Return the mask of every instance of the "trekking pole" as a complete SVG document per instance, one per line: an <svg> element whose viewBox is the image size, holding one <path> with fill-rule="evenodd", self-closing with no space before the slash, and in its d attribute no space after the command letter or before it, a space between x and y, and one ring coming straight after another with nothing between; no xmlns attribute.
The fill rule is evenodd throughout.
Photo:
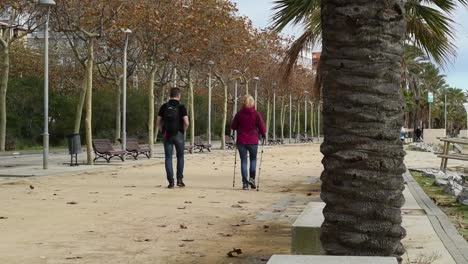
<svg viewBox="0 0 468 264"><path fill-rule="evenodd" d="M261 156L259 166L259 173L257 179L258 177L257 190L258 192L259 190L260 182L261 168L263 156L264 151L264 147L265 139L262 140Z"/></svg>
<svg viewBox="0 0 468 264"><path fill-rule="evenodd" d="M237 145L235 145L234 153L235 155L234 171L233 176L233 189L235 186L236 170L237 164Z"/></svg>

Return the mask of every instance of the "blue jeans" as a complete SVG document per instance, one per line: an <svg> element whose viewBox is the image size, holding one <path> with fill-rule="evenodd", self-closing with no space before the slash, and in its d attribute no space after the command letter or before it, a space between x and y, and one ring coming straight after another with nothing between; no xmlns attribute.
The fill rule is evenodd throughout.
<svg viewBox="0 0 468 264"><path fill-rule="evenodd" d="M241 161L241 168L242 180L243 184L247 184L248 183L247 172L247 153L249 153L250 163L250 167L249 171L250 179L251 179L255 180L256 172L256 165L257 157L258 145L252 145L238 144L237 146L239 153Z"/></svg>
<svg viewBox="0 0 468 264"><path fill-rule="evenodd" d="M172 160L173 152L175 146L176 151L177 163L177 179L178 181L183 179L184 161L184 147L185 149L184 135L179 131L178 134L174 136L164 139L165 164L166 173L167 175L167 179L170 184L174 183L174 176Z"/></svg>

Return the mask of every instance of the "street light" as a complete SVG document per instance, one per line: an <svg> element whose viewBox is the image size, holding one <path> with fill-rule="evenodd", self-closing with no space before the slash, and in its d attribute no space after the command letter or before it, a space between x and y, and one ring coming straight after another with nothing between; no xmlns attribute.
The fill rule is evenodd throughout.
<svg viewBox="0 0 468 264"><path fill-rule="evenodd" d="M209 71L208 90L208 145L211 145L211 98L212 80L212 68L215 63L211 60L206 63L209 65Z"/></svg>
<svg viewBox="0 0 468 264"><path fill-rule="evenodd" d="M129 35L133 32L129 29L126 29L122 28L121 30L125 35L124 57L123 58L123 83L122 88L123 98L122 102L123 106L122 123L122 150L126 151L126 100L127 96L126 92L127 86L127 54ZM124 154L124 158L125 160L125 156Z"/></svg>
<svg viewBox="0 0 468 264"><path fill-rule="evenodd" d="M49 55L48 51L49 41L49 26L50 8L56 4L54 0L39 0L38 4L43 7L47 7L47 12L45 24L44 35L44 39L45 43L44 48L44 120L43 143L43 169L48 169L49 144L49 131L48 127L49 117L48 109L49 99L49 92L48 94L49 86Z"/></svg>

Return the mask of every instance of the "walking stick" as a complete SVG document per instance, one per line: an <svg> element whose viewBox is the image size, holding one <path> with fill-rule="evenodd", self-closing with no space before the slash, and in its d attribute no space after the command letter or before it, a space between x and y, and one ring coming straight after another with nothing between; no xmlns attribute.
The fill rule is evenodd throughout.
<svg viewBox="0 0 468 264"><path fill-rule="evenodd" d="M261 168L263 156L264 151L264 147L265 139L262 140L261 156L261 157L259 165L259 173L257 179L258 177L257 190L258 192L259 190L260 184L260 180Z"/></svg>
<svg viewBox="0 0 468 264"><path fill-rule="evenodd" d="M235 158L234 168L233 179L233 189L235 186L236 170L237 164L237 145L235 145L235 150L234 148L235 152L234 150Z"/></svg>

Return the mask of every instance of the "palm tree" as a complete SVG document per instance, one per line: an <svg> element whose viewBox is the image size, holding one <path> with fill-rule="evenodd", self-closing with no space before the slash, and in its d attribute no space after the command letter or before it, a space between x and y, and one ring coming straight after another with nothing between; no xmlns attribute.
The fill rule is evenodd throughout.
<svg viewBox="0 0 468 264"><path fill-rule="evenodd" d="M454 22L450 17L455 10L458 3L467 8L468 0L448 0L444 1L432 0L423 1L419 0L406 0L404 5L406 26L406 42L422 49L427 55L435 60L439 64L449 62L456 54L456 47L453 43L453 38L454 30L453 26ZM288 51L285 63L288 67L286 73L288 74L296 62L300 54L304 49L313 47L320 42L322 33L321 6L321 0L274 0L276 13L272 16L272 27L279 32L289 24L304 26L304 33L293 43Z"/></svg>
<svg viewBox="0 0 468 264"><path fill-rule="evenodd" d="M304 46L318 42L321 34L323 43L321 69L325 141L322 145L324 170L321 176L322 184L321 198L326 204L323 212L325 219L322 225L321 241L326 253L336 255L371 255L399 257L405 252L400 240L407 234L401 226L401 207L405 201L402 193L404 186L402 175L406 169L403 162L404 152L398 137L403 118L403 104L400 94L403 52L405 40L420 46L437 61L454 54L454 46L449 42L451 21L447 16L433 8L422 5L420 1L406 1L404 7L401 0L375 1L352 1L330 0L325 1L277 0L276 14L273 18L275 29L281 29L291 22L306 24L306 31L294 44L289 54L289 61L293 63ZM452 1L434 1L445 12L453 10ZM431 41L440 43L427 43Z"/></svg>

